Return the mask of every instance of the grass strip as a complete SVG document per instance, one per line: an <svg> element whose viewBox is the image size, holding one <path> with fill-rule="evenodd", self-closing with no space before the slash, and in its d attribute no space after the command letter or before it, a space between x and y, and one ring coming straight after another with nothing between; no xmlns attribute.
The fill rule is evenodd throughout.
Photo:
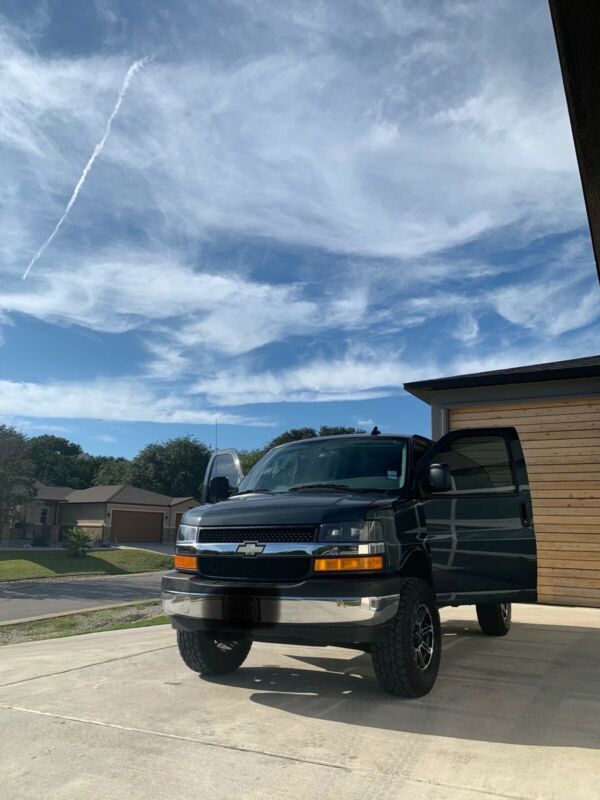
<svg viewBox="0 0 600 800"><path fill-rule="evenodd" d="M150 601L119 607L86 612L80 612L64 616L14 624L0 627L0 645L16 644L25 642L73 636L89 633L127 629L164 624L170 619L163 614L160 602Z"/></svg>
<svg viewBox="0 0 600 800"><path fill-rule="evenodd" d="M38 551L16 550L0 552L0 581L7 581L66 576L88 575L93 576L127 574L155 571L166 571L172 567L172 556L138 549L96 550L74 558L61 551Z"/></svg>

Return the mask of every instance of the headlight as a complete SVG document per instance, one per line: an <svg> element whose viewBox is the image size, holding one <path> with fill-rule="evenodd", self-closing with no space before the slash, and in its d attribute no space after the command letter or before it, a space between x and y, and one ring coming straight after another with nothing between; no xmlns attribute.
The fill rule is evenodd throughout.
<svg viewBox="0 0 600 800"><path fill-rule="evenodd" d="M383 540L383 530L381 524L376 521L357 521L355 522L333 523L321 525L319 533L319 541L330 542L370 542Z"/></svg>
<svg viewBox="0 0 600 800"><path fill-rule="evenodd" d="M197 538L198 533L198 529L196 526L186 525L181 524L179 527L177 537L177 543L184 543L195 542Z"/></svg>

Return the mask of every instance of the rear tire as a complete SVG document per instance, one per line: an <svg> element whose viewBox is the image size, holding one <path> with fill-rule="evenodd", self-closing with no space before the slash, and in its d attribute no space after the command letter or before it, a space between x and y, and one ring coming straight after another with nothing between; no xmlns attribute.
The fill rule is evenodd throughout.
<svg viewBox="0 0 600 800"><path fill-rule="evenodd" d="M511 603L490 603L488 604L476 604L476 609L478 621L481 629L484 634L490 636L504 636L509 632L511 625Z"/></svg>
<svg viewBox="0 0 600 800"><path fill-rule="evenodd" d="M385 638L374 643L372 649L372 658L375 672L378 682L385 691L391 694L403 697L414 698L426 695L432 688L436 680L439 669L441 654L441 630L439 614L434 593L431 588L425 581L415 578L403 579L400 592L399 607L390 629Z"/></svg>
<svg viewBox="0 0 600 800"><path fill-rule="evenodd" d="M177 641L180 654L186 665L193 671L206 676L232 673L239 668L246 658L252 646L252 641L247 639L229 639L224 635L220 636L201 631L195 631L177 630Z"/></svg>

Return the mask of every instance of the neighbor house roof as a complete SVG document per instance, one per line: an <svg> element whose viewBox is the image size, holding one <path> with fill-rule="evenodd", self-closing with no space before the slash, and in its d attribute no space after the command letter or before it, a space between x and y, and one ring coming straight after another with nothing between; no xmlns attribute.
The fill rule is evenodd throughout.
<svg viewBox="0 0 600 800"><path fill-rule="evenodd" d="M404 388L412 394L419 395L420 390L438 390L476 387L570 379L600 376L600 355L589 357L489 371L412 382L404 384Z"/></svg>
<svg viewBox="0 0 600 800"><path fill-rule="evenodd" d="M172 506L176 505L183 502L190 500L192 500L197 501L195 500L197 499L192 496L188 496L184 497L174 497L170 499L170 501L169 505Z"/></svg>
<svg viewBox="0 0 600 800"><path fill-rule="evenodd" d="M164 495L128 485L101 485L82 490L71 490L66 499L68 503L103 503L107 502L140 505L155 505L168 506L173 504L174 498ZM176 498L178 502L188 499L194 499L190 498Z"/></svg>
<svg viewBox="0 0 600 800"><path fill-rule="evenodd" d="M68 494L74 490L70 487L49 486L37 481L35 482L36 496L36 500L55 501L64 500Z"/></svg>

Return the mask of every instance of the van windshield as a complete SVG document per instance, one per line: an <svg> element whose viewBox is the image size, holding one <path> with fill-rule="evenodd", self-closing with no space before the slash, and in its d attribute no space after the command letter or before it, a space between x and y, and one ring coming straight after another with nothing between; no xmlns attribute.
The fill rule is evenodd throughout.
<svg viewBox="0 0 600 800"><path fill-rule="evenodd" d="M403 487L406 479L407 451L407 438L350 439L346 438L302 441L272 450L257 463L238 487L239 493L255 491L283 492L321 483L334 490L336 486L354 491L365 490L396 490Z"/></svg>

